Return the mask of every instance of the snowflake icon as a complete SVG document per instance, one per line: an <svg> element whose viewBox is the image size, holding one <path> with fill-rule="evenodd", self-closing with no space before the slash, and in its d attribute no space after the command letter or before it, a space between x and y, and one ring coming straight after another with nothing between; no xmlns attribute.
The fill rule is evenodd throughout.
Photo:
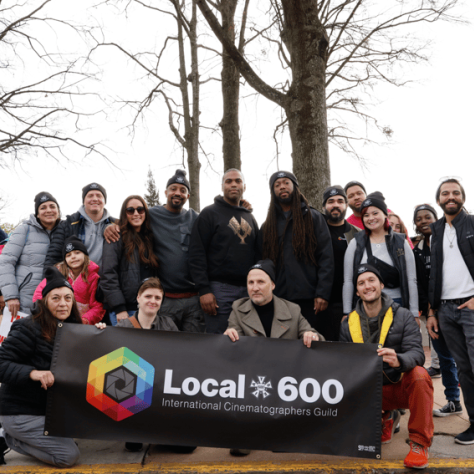
<svg viewBox="0 0 474 474"><path fill-rule="evenodd" d="M257 398L258 398L260 394L264 398L265 398L271 394L266 390L273 388L271 384L271 381L267 382L265 382L265 376L258 376L258 383L253 380L252 381L250 387L255 389L255 391L251 393Z"/></svg>

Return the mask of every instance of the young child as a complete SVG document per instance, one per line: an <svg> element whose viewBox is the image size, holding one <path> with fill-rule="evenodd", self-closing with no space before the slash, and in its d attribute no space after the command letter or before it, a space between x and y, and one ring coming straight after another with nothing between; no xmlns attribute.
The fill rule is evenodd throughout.
<svg viewBox="0 0 474 474"><path fill-rule="evenodd" d="M65 242L63 250L64 261L60 262L56 266L73 287L74 291L74 295L84 324L95 324L101 321L105 313L102 303L98 302L95 297L99 279L99 266L89 259L87 249L81 240L75 236L71 236ZM46 278L38 286L33 297L33 302L42 298L42 290L46 284Z"/></svg>

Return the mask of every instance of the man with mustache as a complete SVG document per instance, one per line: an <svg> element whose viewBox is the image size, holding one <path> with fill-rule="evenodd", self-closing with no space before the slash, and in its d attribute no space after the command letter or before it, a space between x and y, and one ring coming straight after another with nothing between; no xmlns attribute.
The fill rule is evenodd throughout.
<svg viewBox="0 0 474 474"><path fill-rule="evenodd" d="M456 363L463 396L471 427L455 437L455 442L461 444L474 444L474 216L470 215L464 210L465 190L457 179L451 178L443 181L439 186L436 193L437 204L444 210L444 216L430 226L432 230L431 245L431 266L429 292L430 311L427 321L427 328L431 337L436 339L439 325L448 347Z"/></svg>
<svg viewBox="0 0 474 474"><path fill-rule="evenodd" d="M348 222L345 218L348 205L346 193L342 187L337 185L327 187L323 194L323 206L327 223L331 237L334 259L334 279L330 298L327 309L319 314L317 320L316 329L323 334L326 340L335 341L339 340L340 323L343 317L342 295L342 291L344 280L344 256L349 243L355 235L360 229Z"/></svg>
<svg viewBox="0 0 474 474"><path fill-rule="evenodd" d="M346 194L349 207L352 209L353 213L347 220L350 224L355 226L360 229L364 229L361 216L360 207L362 203L366 198L366 190L363 184L357 181L351 181L343 188Z"/></svg>

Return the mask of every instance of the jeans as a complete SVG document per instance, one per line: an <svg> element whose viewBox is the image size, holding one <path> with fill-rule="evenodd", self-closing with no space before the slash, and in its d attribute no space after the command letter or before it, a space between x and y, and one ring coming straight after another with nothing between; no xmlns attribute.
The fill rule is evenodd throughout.
<svg viewBox="0 0 474 474"><path fill-rule="evenodd" d="M109 315L110 321L112 326L116 326L117 324L117 320L116 313L111 311L110 310ZM127 311L127 312L129 316L133 316L135 313L135 311Z"/></svg>
<svg viewBox="0 0 474 474"><path fill-rule="evenodd" d="M410 411L410 415L408 423L409 439L425 447L430 447L434 432L434 426L432 413L433 407L433 387L431 378L424 368L418 366L411 370L405 373L398 383L383 386L382 410L387 410L404 409L408 408Z"/></svg>
<svg viewBox="0 0 474 474"><path fill-rule="evenodd" d="M215 334L223 334L228 326L228 321L232 308L233 301L248 296L247 288L219 282L211 281L210 286L211 290L215 297L218 306L217 311L217 315L213 316L205 313L206 333Z"/></svg>
<svg viewBox="0 0 474 474"><path fill-rule="evenodd" d="M460 383L464 398L464 402L469 418L471 424L474 424L474 311L467 308L457 309L458 305L452 302L448 301L440 305L438 312L438 319L447 345L456 363Z"/></svg>
<svg viewBox="0 0 474 474"><path fill-rule="evenodd" d="M199 298L197 295L189 298L170 298L165 296L165 298L159 312L161 314L170 317L177 326L180 331L187 332L205 332L205 314L201 308Z"/></svg>

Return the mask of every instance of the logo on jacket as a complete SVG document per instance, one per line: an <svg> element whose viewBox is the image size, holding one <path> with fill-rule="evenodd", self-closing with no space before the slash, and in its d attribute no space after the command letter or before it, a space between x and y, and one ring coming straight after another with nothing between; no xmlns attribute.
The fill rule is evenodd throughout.
<svg viewBox="0 0 474 474"><path fill-rule="evenodd" d="M71 243L67 244L67 245L65 249L67 253L73 251L74 249L74 247L72 243Z"/></svg>
<svg viewBox="0 0 474 474"><path fill-rule="evenodd" d="M126 347L122 347L95 360L89 366L86 397L87 402L114 420L121 421L142 411L151 406L155 371L153 366Z"/></svg>
<svg viewBox="0 0 474 474"><path fill-rule="evenodd" d="M44 202L48 201L48 197L47 195L43 195L40 200L40 202Z"/></svg>
<svg viewBox="0 0 474 474"><path fill-rule="evenodd" d="M252 233L252 229L248 222L243 218L241 218L241 223L240 225L235 217L232 217L230 220L228 225L240 239L240 244L246 244L245 239Z"/></svg>
<svg viewBox="0 0 474 474"><path fill-rule="evenodd" d="M265 376L258 376L258 383L253 380L252 381L250 387L255 389L252 393L257 399L261 394L263 398L265 398L271 394L267 390L273 388L271 384L271 381L267 382L265 382Z"/></svg>

